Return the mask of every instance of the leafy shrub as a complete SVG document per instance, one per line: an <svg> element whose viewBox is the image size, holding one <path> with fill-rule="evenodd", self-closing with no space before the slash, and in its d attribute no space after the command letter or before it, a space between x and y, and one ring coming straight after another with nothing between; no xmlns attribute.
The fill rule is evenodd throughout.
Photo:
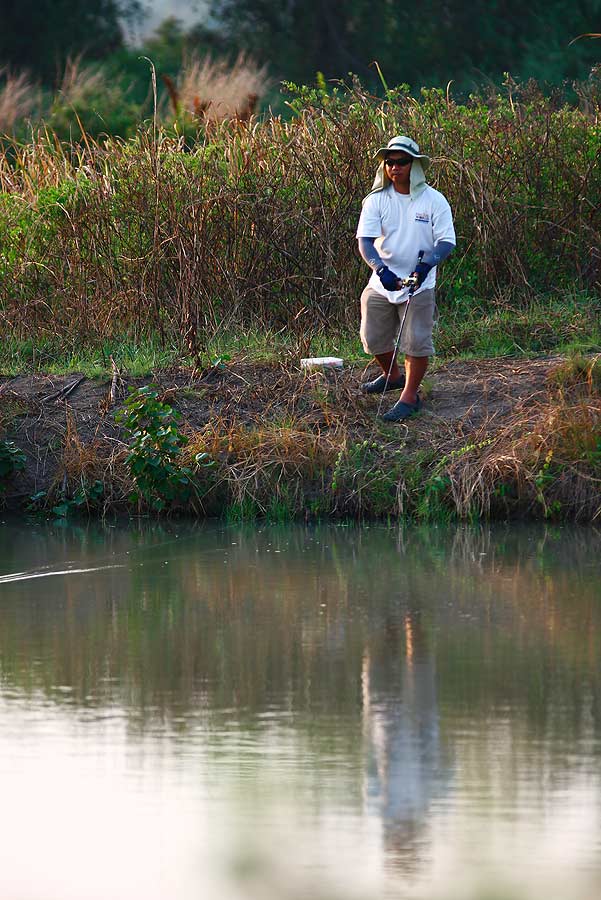
<svg viewBox="0 0 601 900"><path fill-rule="evenodd" d="M84 509L90 510L98 506L103 498L105 488L104 484L100 479L96 479L93 483L88 483L84 480L73 496L67 496L64 492L57 497L57 501L52 507L52 512L58 518L66 518L72 513L80 512ZM31 498L32 509L41 501L47 497L46 492L43 491Z"/></svg>
<svg viewBox="0 0 601 900"><path fill-rule="evenodd" d="M2 440L0 443L0 493L5 492L5 483L7 479L17 472L24 470L25 466L26 457L23 451L10 441Z"/></svg>
<svg viewBox="0 0 601 900"><path fill-rule="evenodd" d="M138 389L131 389L124 409L117 411L115 418L129 432L131 439L131 448L126 458L136 489L130 496L132 502L143 501L154 510L160 511L177 502L184 503L189 499L195 487L195 474L189 466L181 465L179 459L183 448L189 441L179 430L176 423L182 418L171 406L159 400L157 391L150 386L145 386ZM196 467L207 467L212 465L205 452L195 456Z"/></svg>
<svg viewBox="0 0 601 900"><path fill-rule="evenodd" d="M63 140L77 142L88 136L95 137L101 134L119 135L125 137L134 132L142 117L140 107L130 100L118 81L109 80L104 70L99 67L83 67L80 60L70 60L67 64L61 87L51 105L48 121L50 128Z"/></svg>

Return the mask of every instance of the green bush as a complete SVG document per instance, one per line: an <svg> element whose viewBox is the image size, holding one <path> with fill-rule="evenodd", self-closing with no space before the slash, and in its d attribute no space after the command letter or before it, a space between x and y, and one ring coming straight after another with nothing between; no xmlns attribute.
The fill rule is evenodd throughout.
<svg viewBox="0 0 601 900"><path fill-rule="evenodd" d="M55 96L51 104L47 121L49 126L59 139L71 142L85 141L87 137L95 138L102 134L126 137L134 134L142 118L142 108L130 98L118 79L109 79L107 72L99 67L81 67L77 61L67 66L63 88Z"/></svg>
<svg viewBox="0 0 601 900"><path fill-rule="evenodd" d="M124 408L116 413L115 418L130 435L131 449L125 458L135 485L135 490L129 498L134 503L143 502L156 511L160 511L176 503L182 504L189 500L195 488L195 474L189 466L182 465L180 460L182 449L187 443L187 439L178 429L177 424L181 417L172 407L158 399L157 391L150 386L145 386L138 389L131 389ZM195 457L197 468L210 466L211 462L204 452Z"/></svg>
<svg viewBox="0 0 601 900"><path fill-rule="evenodd" d="M25 469L26 458L25 453L11 441L4 440L0 440L0 494L5 492L6 488L6 481L14 474Z"/></svg>

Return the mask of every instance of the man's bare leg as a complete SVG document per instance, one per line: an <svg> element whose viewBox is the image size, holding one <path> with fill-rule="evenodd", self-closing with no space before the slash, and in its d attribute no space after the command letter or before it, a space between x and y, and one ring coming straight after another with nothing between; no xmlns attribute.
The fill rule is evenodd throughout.
<svg viewBox="0 0 601 900"><path fill-rule="evenodd" d="M407 403L415 404L417 400L417 392L428 367L429 357L414 357L405 355L405 365L406 381L405 386L400 396L400 400Z"/></svg>
<svg viewBox="0 0 601 900"><path fill-rule="evenodd" d="M377 355L374 357L380 365L386 377L390 371L389 381L394 383L402 376L393 350L386 353Z"/></svg>

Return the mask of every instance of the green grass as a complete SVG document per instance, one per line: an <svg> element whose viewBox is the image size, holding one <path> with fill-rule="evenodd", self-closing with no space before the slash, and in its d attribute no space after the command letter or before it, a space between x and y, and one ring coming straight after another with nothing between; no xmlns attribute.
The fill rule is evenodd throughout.
<svg viewBox="0 0 601 900"><path fill-rule="evenodd" d="M120 370L134 376L144 376L155 370L182 363L181 355L176 348L161 348L158 343L146 342L136 345L128 342L107 344L101 347L88 347L83 341L77 345L66 345L62 342L43 339L38 342L24 341L9 338L3 341L0 347L0 374L6 376L27 373L63 374L73 372L82 373L89 377L105 376L112 373L111 355Z"/></svg>
<svg viewBox="0 0 601 900"><path fill-rule="evenodd" d="M543 353L572 354L601 352L601 297L593 295L576 294L569 296L546 295L523 303L490 305L472 301L451 305L441 301L439 324L434 336L438 363L454 358L468 359L529 356ZM45 338L35 342L7 337L0 344L0 374L6 376L24 373L44 372L54 374L76 372L95 377L111 375L111 356L121 372L136 377L146 376L155 371L175 366L194 367L193 359L182 354L177 346L161 346L158 340L135 343L130 341L108 342L100 346L87 346L84 338L68 343ZM358 335L358 313L355 333L338 329L334 320L329 331L300 337L284 329L250 329L217 333L200 354L203 367L241 360L254 363L297 362L303 356L340 356L348 363L366 363L369 357L363 352Z"/></svg>
<svg viewBox="0 0 601 900"><path fill-rule="evenodd" d="M59 340L43 339L36 341L7 338L0 343L0 375L9 376L25 373L37 373L62 374L76 372L95 377L110 375L112 371L111 356L121 372L137 377L146 376L155 371L175 366L194 367L194 358L182 354L177 346L161 347L159 340L136 343L129 341L105 343L101 346L86 346L84 339L67 345ZM208 367L236 359L259 363L278 362L300 357L304 351L297 338L284 331L241 331L234 333L219 333L207 346L201 356L202 365ZM342 355L345 359L358 358L363 354L357 337L351 335L343 339L337 334L333 343L325 336L310 344L310 355Z"/></svg>
<svg viewBox="0 0 601 900"><path fill-rule="evenodd" d="M560 297L556 295L540 296L527 302L502 303L495 306L480 304L475 301L471 307L467 303L458 308L441 304L439 327L435 336L435 345L440 356L447 358L459 356L465 358L487 358L528 355L540 353L569 353L577 349L583 352L598 352L601 348L601 298L597 295L574 294Z"/></svg>

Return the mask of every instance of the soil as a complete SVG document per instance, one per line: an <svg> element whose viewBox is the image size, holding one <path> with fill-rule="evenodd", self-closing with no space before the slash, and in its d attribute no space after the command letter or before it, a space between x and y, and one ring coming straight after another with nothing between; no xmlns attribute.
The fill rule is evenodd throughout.
<svg viewBox="0 0 601 900"><path fill-rule="evenodd" d="M79 375L23 375L0 379L0 437L11 440L26 453L26 469L8 483L4 501L18 507L39 491L47 491L60 474L66 441L75 434L82 445L99 444L117 449L124 446L122 433L114 419L114 412L121 404L129 388L148 383L157 385L165 400L182 414L181 429L191 434L218 420L221 427L263 428L271 423L294 422L297 428L313 431L343 431L357 440L369 438L394 442L402 439L405 447L418 449L436 444L443 454L450 451L485 424L489 434L507 423L507 416L547 395L549 374L563 361L559 356L533 359L497 359L449 362L429 373L424 384L424 411L405 425L381 425L377 413L386 410L398 399L395 392L373 398L360 394L359 383L378 374L374 368L347 367L340 371L300 371L294 361L287 365L237 363L203 372L177 370L158 372L151 378L92 379Z"/></svg>

